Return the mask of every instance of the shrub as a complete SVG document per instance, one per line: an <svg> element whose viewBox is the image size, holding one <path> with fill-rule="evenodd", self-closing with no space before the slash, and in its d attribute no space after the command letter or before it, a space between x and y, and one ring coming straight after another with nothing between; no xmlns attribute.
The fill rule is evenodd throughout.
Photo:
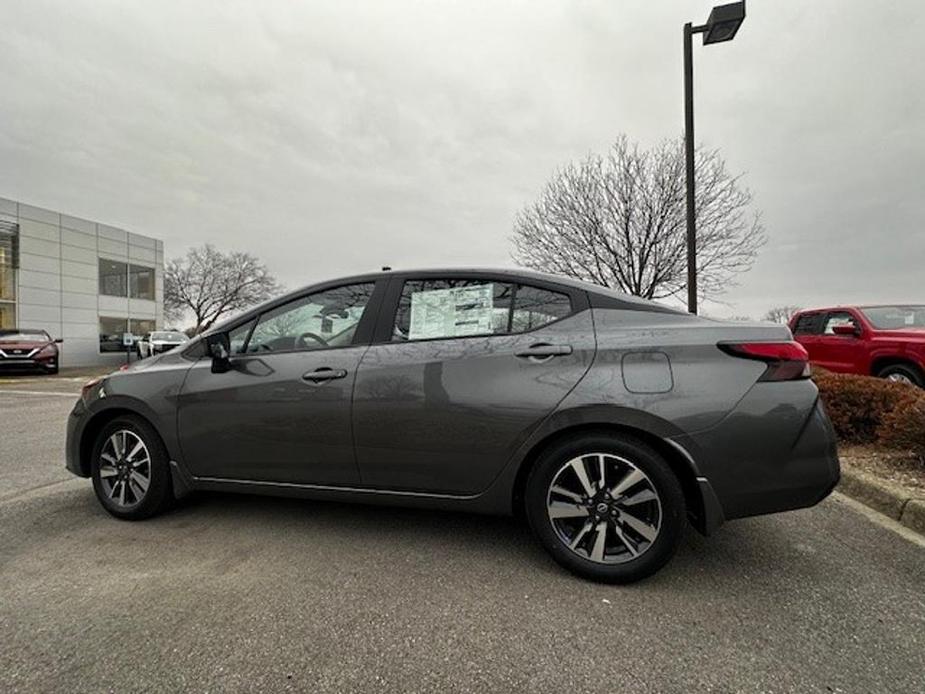
<svg viewBox="0 0 925 694"><path fill-rule="evenodd" d="M890 412L885 414L878 429L878 440L881 445L912 451L925 463L925 391L918 391L914 397L911 393L907 400L901 403Z"/></svg>
<svg viewBox="0 0 925 694"><path fill-rule="evenodd" d="M846 443L877 443L883 446L911 451L925 460L925 391L908 385L871 377L847 374L836 374L822 370L815 370L813 378L817 385L826 410L840 440Z"/></svg>

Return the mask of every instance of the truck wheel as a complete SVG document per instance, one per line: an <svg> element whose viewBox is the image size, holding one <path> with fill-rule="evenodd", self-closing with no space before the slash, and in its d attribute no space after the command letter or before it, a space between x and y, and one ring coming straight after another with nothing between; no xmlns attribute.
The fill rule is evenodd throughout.
<svg viewBox="0 0 925 694"><path fill-rule="evenodd" d="M905 383L920 387L925 387L925 376L923 376L922 371L915 366L910 364L895 364L882 368L877 375L890 381Z"/></svg>

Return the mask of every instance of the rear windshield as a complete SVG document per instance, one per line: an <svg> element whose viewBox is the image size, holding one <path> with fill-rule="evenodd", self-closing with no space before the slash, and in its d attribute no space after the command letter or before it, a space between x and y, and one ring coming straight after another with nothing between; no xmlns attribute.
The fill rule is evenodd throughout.
<svg viewBox="0 0 925 694"><path fill-rule="evenodd" d="M151 334L151 339L156 340L173 341L178 342L185 341L189 338L184 334L179 332L155 332Z"/></svg>
<svg viewBox="0 0 925 694"><path fill-rule="evenodd" d="M917 306L884 306L870 307L861 309L866 318L875 328L883 330L900 330L912 328L925 328L925 306L919 305Z"/></svg>
<svg viewBox="0 0 925 694"><path fill-rule="evenodd" d="M14 331L8 330L0 331L0 342L30 342L47 340L50 341L50 337L45 331L16 330Z"/></svg>

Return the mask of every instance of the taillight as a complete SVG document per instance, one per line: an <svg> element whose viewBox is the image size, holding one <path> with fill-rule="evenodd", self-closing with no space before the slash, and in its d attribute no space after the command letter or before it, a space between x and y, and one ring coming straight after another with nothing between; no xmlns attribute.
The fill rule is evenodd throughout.
<svg viewBox="0 0 925 694"><path fill-rule="evenodd" d="M788 342L763 342L719 343L718 347L726 353L736 357L760 361L767 363L767 369L759 380L764 381L784 381L804 379L811 377L811 368L809 362L808 354L802 345L793 341Z"/></svg>

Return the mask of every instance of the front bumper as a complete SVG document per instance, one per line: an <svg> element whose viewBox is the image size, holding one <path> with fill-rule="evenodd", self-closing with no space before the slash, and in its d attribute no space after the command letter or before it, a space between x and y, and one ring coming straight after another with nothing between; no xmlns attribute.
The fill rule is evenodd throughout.
<svg viewBox="0 0 925 694"><path fill-rule="evenodd" d="M89 470L82 469L80 445L84 428L88 419L86 406L83 400L79 398L68 417L66 427L65 464L67 470L80 477L89 477Z"/></svg>
<svg viewBox="0 0 925 694"><path fill-rule="evenodd" d="M725 520L808 507L817 504L831 493L840 479L840 469L834 429L829 421L814 385L808 381L800 383L759 383L720 424L705 432L681 438L677 442L693 447L700 472L714 490Z"/></svg>
<svg viewBox="0 0 925 694"><path fill-rule="evenodd" d="M57 364L57 356L41 357L25 357L10 356L0 358L0 369L13 371L14 370L26 370L35 369L50 370L54 369Z"/></svg>

